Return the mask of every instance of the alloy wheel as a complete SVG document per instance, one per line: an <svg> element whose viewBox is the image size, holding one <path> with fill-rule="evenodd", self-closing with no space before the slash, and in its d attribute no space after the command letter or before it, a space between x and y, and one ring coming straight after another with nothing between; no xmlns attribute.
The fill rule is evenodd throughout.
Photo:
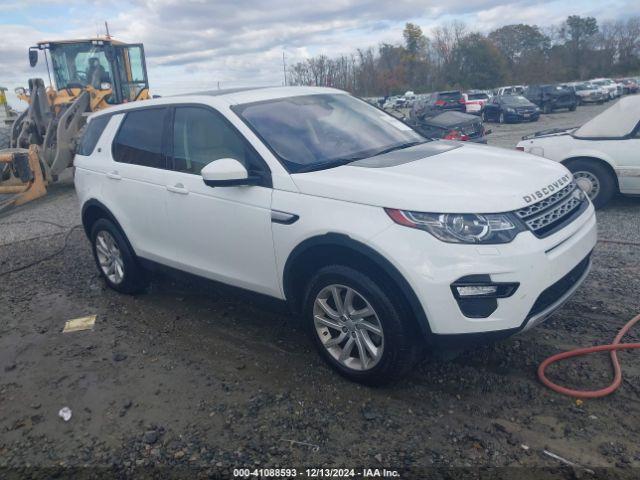
<svg viewBox="0 0 640 480"><path fill-rule="evenodd" d="M592 200L597 197L597 196L600 191L600 182L598 178L592 173L588 171L578 171L573 173L576 183L589 197Z"/></svg>
<svg viewBox="0 0 640 480"><path fill-rule="evenodd" d="M100 267L105 276L114 284L120 284L124 277L124 263L122 254L114 238L109 232L102 230L96 236L95 245L96 249L96 253Z"/></svg>
<svg viewBox="0 0 640 480"><path fill-rule="evenodd" d="M313 305L314 326L321 343L328 353L343 366L353 370L369 370L377 365L382 357L384 346L384 335L382 325L376 312L364 296L352 288L344 285L332 284L322 289L317 295Z"/></svg>

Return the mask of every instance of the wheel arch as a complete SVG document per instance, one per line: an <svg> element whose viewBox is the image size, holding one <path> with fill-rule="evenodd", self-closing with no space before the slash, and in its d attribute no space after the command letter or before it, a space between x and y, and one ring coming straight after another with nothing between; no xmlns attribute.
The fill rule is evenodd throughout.
<svg viewBox="0 0 640 480"><path fill-rule="evenodd" d="M109 209L101 202L95 199L90 199L85 202L82 208L81 213L82 224L87 238L91 239L91 230L96 221L102 218L106 219L114 223L121 233L131 251L135 253L135 251L124 230L118 221Z"/></svg>
<svg viewBox="0 0 640 480"><path fill-rule="evenodd" d="M315 270L323 266L337 263L357 268L362 268L368 273L375 275L383 275L383 279L390 285L405 303L416 322L421 333L428 338L432 333L424 310L414 291L407 281L397 268L381 254L369 246L344 234L336 233L328 233L306 239L296 246L289 255L285 264L283 272L283 290L287 302L294 313L300 313L306 286L305 278L309 278Z"/></svg>
<svg viewBox="0 0 640 480"><path fill-rule="evenodd" d="M606 168L611 175L614 180L617 192L620 192L620 189L618 176L611 162L607 160L600 157L589 155L575 155L562 160L561 162L565 167L569 168L570 164L576 161L583 160L594 162L601 165Z"/></svg>

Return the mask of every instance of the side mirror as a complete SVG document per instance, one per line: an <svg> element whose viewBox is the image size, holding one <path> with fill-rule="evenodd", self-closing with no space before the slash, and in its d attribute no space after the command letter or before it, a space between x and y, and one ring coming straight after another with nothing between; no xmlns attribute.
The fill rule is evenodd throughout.
<svg viewBox="0 0 640 480"><path fill-rule="evenodd" d="M205 184L212 187L240 186L257 185L260 179L258 176L250 176L246 168L237 160L230 158L224 158L213 161L205 166L201 171L201 175Z"/></svg>
<svg viewBox="0 0 640 480"><path fill-rule="evenodd" d="M36 47L31 47L28 52L29 62L31 67L35 67L38 61L38 51Z"/></svg>

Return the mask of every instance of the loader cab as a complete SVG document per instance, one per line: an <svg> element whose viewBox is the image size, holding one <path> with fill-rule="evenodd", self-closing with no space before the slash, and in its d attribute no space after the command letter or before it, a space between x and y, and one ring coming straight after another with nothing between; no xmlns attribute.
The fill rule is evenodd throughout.
<svg viewBox="0 0 640 480"><path fill-rule="evenodd" d="M108 39L94 39L92 40L77 40L54 42L42 42L29 49L29 60L32 67L38 62L38 51L43 50L47 64L58 92L66 91L69 96L74 96L74 89L86 89L90 87L101 92L110 91L109 95L105 96L105 101L109 104L119 104L138 100L148 96L148 82L143 44L127 44Z"/></svg>

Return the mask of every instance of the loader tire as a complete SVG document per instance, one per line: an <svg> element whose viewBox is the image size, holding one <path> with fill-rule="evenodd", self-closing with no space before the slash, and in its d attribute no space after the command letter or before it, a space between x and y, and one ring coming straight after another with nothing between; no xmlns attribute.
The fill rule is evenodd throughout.
<svg viewBox="0 0 640 480"><path fill-rule="evenodd" d="M10 148L11 132L11 127L0 127L0 150ZM6 180L10 177L10 169L9 164L3 162L0 166L0 182Z"/></svg>
<svg viewBox="0 0 640 480"><path fill-rule="evenodd" d="M0 127L0 149L10 148L11 132L11 128L9 127Z"/></svg>

